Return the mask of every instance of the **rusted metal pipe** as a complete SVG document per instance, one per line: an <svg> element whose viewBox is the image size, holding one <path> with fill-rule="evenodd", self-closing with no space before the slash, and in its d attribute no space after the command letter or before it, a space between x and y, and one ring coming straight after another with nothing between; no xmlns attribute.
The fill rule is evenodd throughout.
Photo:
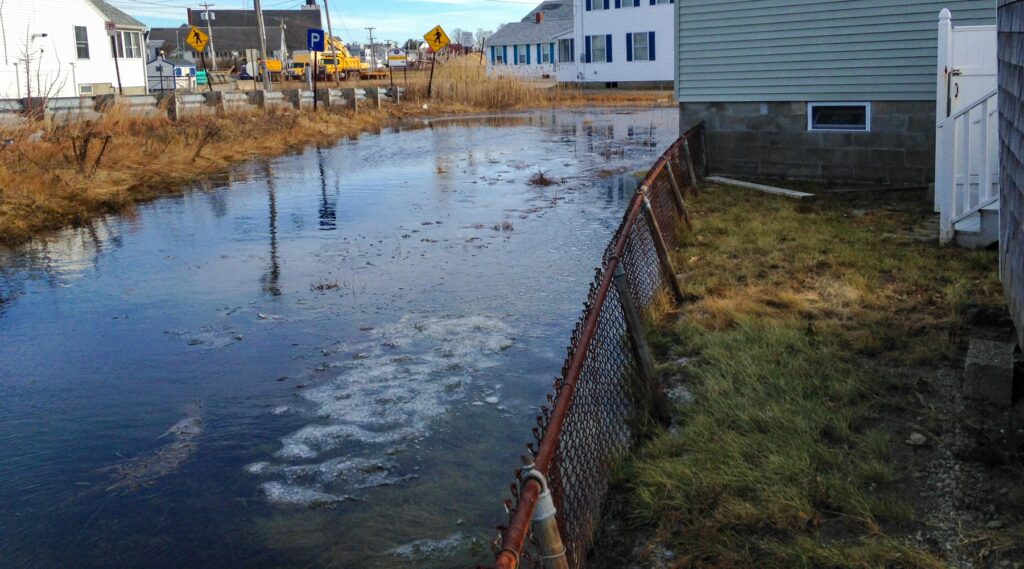
<svg viewBox="0 0 1024 569"><path fill-rule="evenodd" d="M531 464L524 467L523 475L524 483L533 482L540 486L540 491L532 517L532 523L533 533L536 538L541 550L542 560L545 569L569 569L565 548L560 535L556 517L557 513L546 477Z"/></svg>

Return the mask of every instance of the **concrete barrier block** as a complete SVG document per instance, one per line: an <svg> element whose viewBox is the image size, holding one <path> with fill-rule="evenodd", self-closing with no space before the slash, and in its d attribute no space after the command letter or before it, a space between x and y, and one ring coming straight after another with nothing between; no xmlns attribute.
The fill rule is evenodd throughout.
<svg viewBox="0 0 1024 569"><path fill-rule="evenodd" d="M19 126L28 121L24 114L24 104L22 100L16 99L2 99L0 102L0 127L12 127Z"/></svg>
<svg viewBox="0 0 1024 569"><path fill-rule="evenodd" d="M1012 401L1014 366L1014 347L1012 343L975 339L970 339L964 374L964 385L965 393L969 398L1007 407Z"/></svg>
<svg viewBox="0 0 1024 569"><path fill-rule="evenodd" d="M276 108L288 108L292 106L289 100L285 97L284 93L277 91L267 91L260 90L247 93L250 104L254 105L265 110Z"/></svg>
<svg viewBox="0 0 1024 569"><path fill-rule="evenodd" d="M134 117L153 118L161 116L163 114L159 106L159 100L157 96L153 95L133 95L129 96L111 95L100 95L95 97L95 110L101 113L105 113L117 107Z"/></svg>
<svg viewBox="0 0 1024 569"><path fill-rule="evenodd" d="M210 93L203 94L195 93L186 93L173 95L173 103L169 105L168 112L174 120L191 116L206 115L216 114L218 107L207 98Z"/></svg>
<svg viewBox="0 0 1024 569"><path fill-rule="evenodd" d="M296 109L312 109L314 100L314 92L310 90L300 89L290 89L288 90L282 91L286 98L292 105Z"/></svg>
<svg viewBox="0 0 1024 569"><path fill-rule="evenodd" d="M365 95L364 97L371 109L381 109L381 89L377 87L369 87L365 89Z"/></svg>
<svg viewBox="0 0 1024 569"><path fill-rule="evenodd" d="M102 115L95 110L95 103L92 98L82 97L59 97L46 100L45 115L48 120L63 122L82 120L98 120Z"/></svg>

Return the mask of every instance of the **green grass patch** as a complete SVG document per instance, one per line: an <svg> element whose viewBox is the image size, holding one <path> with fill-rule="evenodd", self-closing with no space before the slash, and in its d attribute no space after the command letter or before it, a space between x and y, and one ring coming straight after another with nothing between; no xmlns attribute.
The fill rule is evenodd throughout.
<svg viewBox="0 0 1024 569"><path fill-rule="evenodd" d="M891 458L900 418L888 416L909 390L879 370L939 365L951 356L953 330L964 305L1001 303L995 253L945 248L914 238L914 231L932 217L926 199L919 194L871 195L867 204L825 198L809 204L732 188L707 190L689 204L696 228L674 255L688 293L698 299L676 314L661 308L652 314L651 343L661 360L690 355L694 360L680 372L695 401L678 410L677 427L652 439L620 473L628 494L623 510L633 525L653 528L659 541L675 552L674 567L941 567L939 558L904 539L895 528L912 527L915 513L896 481Z"/></svg>

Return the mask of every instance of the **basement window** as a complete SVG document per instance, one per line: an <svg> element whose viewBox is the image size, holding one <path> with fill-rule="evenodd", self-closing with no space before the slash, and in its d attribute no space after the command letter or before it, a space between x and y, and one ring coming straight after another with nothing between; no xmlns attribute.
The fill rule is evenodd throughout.
<svg viewBox="0 0 1024 569"><path fill-rule="evenodd" d="M871 105L867 102L821 102L807 104L808 131L827 131L866 132L870 131L871 113Z"/></svg>

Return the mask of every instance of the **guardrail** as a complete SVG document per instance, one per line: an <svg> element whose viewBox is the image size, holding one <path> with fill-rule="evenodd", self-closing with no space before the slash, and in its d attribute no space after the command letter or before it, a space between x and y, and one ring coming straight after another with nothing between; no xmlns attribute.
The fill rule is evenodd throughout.
<svg viewBox="0 0 1024 569"><path fill-rule="evenodd" d="M505 501L510 523L500 528L494 543L497 569L514 569L525 566L553 568L582 568L601 515L601 506L608 489L610 467L630 451L639 434L654 421L668 421L668 405L654 372L654 365L645 338L641 315L664 285L679 303L684 299L668 250L691 223L684 199L708 173L704 123L689 129L659 157L640 185L603 257L591 286L583 314L572 335L567 358L533 430L534 438L511 487L512 498Z"/></svg>

